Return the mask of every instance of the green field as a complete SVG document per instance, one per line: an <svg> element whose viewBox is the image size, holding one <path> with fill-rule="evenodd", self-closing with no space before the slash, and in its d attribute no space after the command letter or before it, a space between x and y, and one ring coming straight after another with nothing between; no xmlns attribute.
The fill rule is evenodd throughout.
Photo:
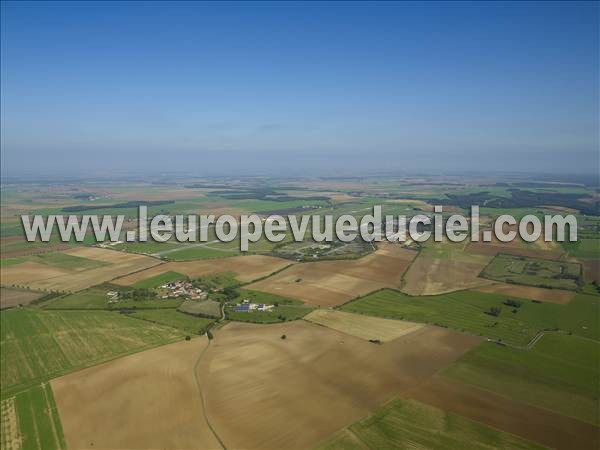
<svg viewBox="0 0 600 450"><path fill-rule="evenodd" d="M576 290L579 286L581 275L581 266L577 263L564 262L510 255L498 254L483 271L481 274L482 277L503 282L549 288L565 289Z"/></svg>
<svg viewBox="0 0 600 450"><path fill-rule="evenodd" d="M50 385L46 383L31 388L1 402L0 433L1 444L0 449L14 449L15 440L19 441L17 448L29 450L42 450L65 449L66 445L59 417Z"/></svg>
<svg viewBox="0 0 600 450"><path fill-rule="evenodd" d="M202 259L211 259L235 256L239 255L241 253L234 249L217 249L217 244L210 244L216 248L211 248L207 246L199 246L195 247L191 246L182 246L182 249L171 253L165 254L164 257L169 260L184 261Z"/></svg>
<svg viewBox="0 0 600 450"><path fill-rule="evenodd" d="M110 287L103 285L102 286L94 287L68 295L56 298L43 303L42 308L47 309L63 310L92 309L111 310L134 309L176 308L182 303L183 299L170 299L152 298L128 299L120 300L115 303L108 303L107 292L111 290L124 290L123 286L116 286Z"/></svg>
<svg viewBox="0 0 600 450"><path fill-rule="evenodd" d="M234 301L241 301L244 299L249 299L253 303L273 304L286 305L304 305L301 301L284 297L277 295L269 293L259 291L244 289L238 289L239 297Z"/></svg>
<svg viewBox="0 0 600 450"><path fill-rule="evenodd" d="M569 252L570 256L586 258L596 259L600 257L600 239L596 238L594 239L578 238L578 242L563 242L562 245L565 251Z"/></svg>
<svg viewBox="0 0 600 450"><path fill-rule="evenodd" d="M443 326L505 342L513 345L524 346L540 331L547 329L556 329L597 340L599 336L600 296L578 294L569 304L561 305L520 300L522 305L513 313L514 308L504 305L507 296L473 291L463 291L440 295L416 297L407 295L397 291L385 289L345 304L341 309L346 311L394 319L401 319ZM496 317L489 314L491 307L501 307L501 313Z"/></svg>
<svg viewBox="0 0 600 450"><path fill-rule="evenodd" d="M153 289L170 282L178 280L186 279L186 276L176 272L170 271L140 281L134 284L133 287L138 288Z"/></svg>
<svg viewBox="0 0 600 450"><path fill-rule="evenodd" d="M167 326L192 334L203 334L206 330L214 321L208 318L198 317L180 312L174 309L161 309L159 310L140 310L127 315L132 318Z"/></svg>
<svg viewBox="0 0 600 450"><path fill-rule="evenodd" d="M57 252L52 252L50 253L42 254L30 258L28 260L62 268L74 270L86 270L98 268L104 266L110 265L110 263L81 257L73 256L68 254Z"/></svg>
<svg viewBox="0 0 600 450"><path fill-rule="evenodd" d="M466 354L456 363L442 372L445 376L527 403L579 419L600 426L598 408L600 397L600 342L574 336L558 334L545 334L531 350L522 350L500 346L492 343L484 343Z"/></svg>
<svg viewBox="0 0 600 450"><path fill-rule="evenodd" d="M310 312L315 308L297 305L282 305L274 307L270 312L260 312L256 311L246 312L235 312L233 309L233 305L228 305L225 309L226 316L228 320L256 323L275 323L300 319Z"/></svg>
<svg viewBox="0 0 600 450"><path fill-rule="evenodd" d="M166 327L139 320L134 320L118 313L99 311L50 311L27 309L4 310L0 315L1 319L1 331L0 350L2 399L60 375L120 356L182 339L183 333L170 327Z"/></svg>
<svg viewBox="0 0 600 450"><path fill-rule="evenodd" d="M357 422L337 434L319 447L324 450L417 449L542 449L543 447L518 437L487 426L459 415L441 410L412 400L395 400L378 409L375 414Z"/></svg>

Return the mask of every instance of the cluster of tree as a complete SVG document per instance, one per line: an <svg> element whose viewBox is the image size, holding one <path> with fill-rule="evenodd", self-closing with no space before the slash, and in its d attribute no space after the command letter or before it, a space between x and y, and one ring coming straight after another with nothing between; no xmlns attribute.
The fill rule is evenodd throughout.
<svg viewBox="0 0 600 450"><path fill-rule="evenodd" d="M520 308L522 304L522 302L515 300L511 299L507 299L502 303L505 305L515 308Z"/></svg>
<svg viewBox="0 0 600 450"><path fill-rule="evenodd" d="M498 317L500 315L502 308L497 306L491 306L487 312L486 310L486 314L490 315L494 317Z"/></svg>
<svg viewBox="0 0 600 450"><path fill-rule="evenodd" d="M474 205L484 205L491 208L524 208L539 207L545 205L553 205L576 209L580 210L583 214L592 215L600 215L600 202L590 202L581 200L582 194L546 192L539 192L517 189L509 189L511 197L503 197L493 194L488 191L468 194L447 194L448 198L436 200L436 204L447 205L455 205L467 209Z"/></svg>
<svg viewBox="0 0 600 450"><path fill-rule="evenodd" d="M137 288L127 291L123 291L118 294L121 299L135 299L133 300L144 299L155 298L158 294L153 290L145 288Z"/></svg>

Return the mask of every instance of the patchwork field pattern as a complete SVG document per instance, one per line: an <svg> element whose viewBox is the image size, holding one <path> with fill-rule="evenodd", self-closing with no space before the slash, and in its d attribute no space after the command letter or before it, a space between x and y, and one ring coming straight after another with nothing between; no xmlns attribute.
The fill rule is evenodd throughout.
<svg viewBox="0 0 600 450"><path fill-rule="evenodd" d="M202 401L194 373L195 364L207 345L207 339L203 337L187 341L183 341L121 358L55 379L51 382L60 414L68 447L73 449L94 448L106 449L111 448L135 449L158 448L220 448L220 445L209 428L204 415Z"/></svg>
<svg viewBox="0 0 600 450"><path fill-rule="evenodd" d="M30 291L22 289L15 289L0 287L0 309L4 309L21 305L26 305L39 298L43 296L43 293Z"/></svg>
<svg viewBox="0 0 600 450"><path fill-rule="evenodd" d="M320 450L330 450L353 449L362 450L423 448L440 450L447 449L458 449L485 450L502 448L511 449L543 449L544 447L461 416L412 400L395 400L385 405L374 414L350 426L319 446Z"/></svg>
<svg viewBox="0 0 600 450"><path fill-rule="evenodd" d="M498 254L484 270L481 275L482 277L505 282L546 288L576 290L581 276L581 267L578 263L529 258L519 256Z"/></svg>
<svg viewBox="0 0 600 450"><path fill-rule="evenodd" d="M490 426L528 439L549 447L564 450L598 448L598 428L583 422L539 408L515 401L509 398L440 377L434 377L422 385L408 393L408 397L444 410L452 412Z"/></svg>
<svg viewBox="0 0 600 450"><path fill-rule="evenodd" d="M563 334L547 333L529 350L517 350L486 343L469 352L454 365L443 371L444 375L515 400L562 414L600 427L600 418L598 413L600 394L598 379L600 359L600 342ZM555 365L557 360L561 361L560 366Z"/></svg>
<svg viewBox="0 0 600 450"><path fill-rule="evenodd" d="M27 287L34 290L47 291L78 291L124 275L160 264L159 260L145 256L91 247L78 247L55 255L50 259L44 262L28 261L18 264L10 265L1 269L3 286L10 287L14 285ZM68 258L73 256L76 261L82 260L90 262L82 265L72 264L73 258ZM68 265L65 261L70 261Z"/></svg>
<svg viewBox="0 0 600 450"><path fill-rule="evenodd" d="M35 450L62 449L66 448L62 429L51 388L49 384L42 384L31 388L1 402L0 432L1 438L1 448L8 450Z"/></svg>
<svg viewBox="0 0 600 450"><path fill-rule="evenodd" d="M505 283L495 283L490 285L477 288L477 290L481 292L502 294L511 297L536 300L541 301L562 304L570 302L575 296L577 292L557 289L551 289Z"/></svg>
<svg viewBox="0 0 600 450"><path fill-rule="evenodd" d="M385 319L357 314L348 313L342 311L318 309L305 316L305 320L366 340L377 340L383 342L388 342L422 328L425 325L405 321Z"/></svg>
<svg viewBox="0 0 600 450"><path fill-rule="evenodd" d="M399 287L402 281L402 275L416 255L415 251L403 248L395 244L382 244L375 252L356 260L324 261L297 264L269 278L259 281L248 286L251 289L267 292L300 300L308 305L325 307L339 305L357 296L387 287Z"/></svg>
<svg viewBox="0 0 600 450"><path fill-rule="evenodd" d="M523 302L518 309L505 305L506 296L498 294L464 291L434 296L412 297L396 291L384 290L345 304L342 308L345 311L393 319L406 320L443 326L505 342L512 345L525 346L542 330L555 329L592 339L597 339L600 328L598 316L600 305L600 297L580 294L567 304ZM500 314L496 316L490 314L490 309L500 307Z"/></svg>
<svg viewBox="0 0 600 450"><path fill-rule="evenodd" d="M227 272L232 272L236 274L236 278L243 282L247 282L264 277L274 272L282 269L293 263L283 259L269 256L257 255L249 255L224 258L216 260L209 260L182 262L171 262L126 276L114 281L115 284L126 285L133 285L147 279L169 272L176 272L192 278L196 278L206 275Z"/></svg>
<svg viewBox="0 0 600 450"><path fill-rule="evenodd" d="M404 282L402 286L402 291L411 295L434 295L472 288L492 284L489 280L479 278L479 274L492 258L487 256L469 255L465 252L466 243L454 243L446 239L441 242L430 242L424 243L417 259L411 264L410 268L404 276Z"/></svg>
<svg viewBox="0 0 600 450"><path fill-rule="evenodd" d="M61 374L122 355L142 350L184 338L183 332L169 327L165 327L141 320L134 320L112 312L94 311L63 311L59 312L25 309L3 311L1 317L1 385L3 398Z"/></svg>
<svg viewBox="0 0 600 450"><path fill-rule="evenodd" d="M213 344L208 348L198 367L198 373L206 401L208 417L217 433L228 448L309 448L359 419L404 390L410 389L453 361L480 341L476 338L434 327L426 327L387 343L379 345L304 321L296 321L282 324L258 325L231 323L214 332Z"/></svg>

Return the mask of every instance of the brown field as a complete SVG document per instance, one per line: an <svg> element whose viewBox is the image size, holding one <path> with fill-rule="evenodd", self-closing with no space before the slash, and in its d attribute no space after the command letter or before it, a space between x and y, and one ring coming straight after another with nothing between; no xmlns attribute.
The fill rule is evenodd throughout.
<svg viewBox="0 0 600 450"><path fill-rule="evenodd" d="M433 377L427 382L409 392L406 396L442 409L456 413L493 427L557 449L599 449L600 430L592 425L542 409L514 401L505 397L494 394L490 392L439 377Z"/></svg>
<svg viewBox="0 0 600 450"><path fill-rule="evenodd" d="M387 342L395 339L422 328L424 325L406 321L393 320L368 316L333 310L318 309L311 312L304 319L313 323L327 327L365 340L376 339L382 342Z"/></svg>
<svg viewBox="0 0 600 450"><path fill-rule="evenodd" d="M401 290L410 295L435 295L465 289L469 289L484 286L493 283L492 281L480 278L478 276L488 262L481 259L481 261L475 260L468 262L461 260L441 259L419 256L404 277L404 284Z"/></svg>
<svg viewBox="0 0 600 450"><path fill-rule="evenodd" d="M13 289L1 287L0 290L0 309L12 307L20 305L26 305L35 300L43 296L43 293L36 292L18 289Z"/></svg>
<svg viewBox="0 0 600 450"><path fill-rule="evenodd" d="M490 293L498 293L514 297L536 300L553 303L565 304L571 301L575 296L577 292L555 289L548 289L530 286L519 285L506 283L496 283L491 285L477 288L478 291Z"/></svg>
<svg viewBox="0 0 600 450"><path fill-rule="evenodd" d="M99 267L82 271L76 268L70 269L61 268L34 262L28 262L8 266L1 269L2 279L2 284L8 287L15 285L25 286L34 290L47 291L55 290L62 291L78 291L136 271L160 264L160 260L146 256L90 247L77 247L64 252L70 255L105 262L110 264Z"/></svg>
<svg viewBox="0 0 600 450"><path fill-rule="evenodd" d="M228 448L266 448L270 449L309 448L366 415L391 398L425 380L437 371L455 360L479 342L478 338L435 327L427 326L388 343L379 345L304 321L297 321L275 325L255 325L232 322L215 332L213 343L207 350L198 368L207 407L207 415L217 433Z"/></svg>
<svg viewBox="0 0 600 450"><path fill-rule="evenodd" d="M600 284L600 260L582 260L578 262L580 262L583 266L584 274L584 278L588 281L595 281Z"/></svg>
<svg viewBox="0 0 600 450"><path fill-rule="evenodd" d="M142 280L167 272L172 271L180 273L193 278L217 273L230 272L235 273L238 280L244 282L248 282L268 275L293 263L287 260L270 256L258 255L250 255L248 256L239 256L222 258L215 260L202 260L182 262L169 262L143 271L137 272L114 281L115 284L124 285L131 285Z"/></svg>
<svg viewBox="0 0 600 450"><path fill-rule="evenodd" d="M206 337L202 337L188 341L183 341L128 356L64 376L51 381L67 444L71 449L115 449L176 448L181 449L204 448L221 448L218 442L208 427L203 411L203 407L194 373L194 366L207 345Z"/></svg>
<svg viewBox="0 0 600 450"><path fill-rule="evenodd" d="M403 273L416 255L415 251L403 248L396 244L381 244L377 251L359 259L354 260L322 261L298 264L271 277L252 284L248 288L297 299L314 306L333 306L341 304L359 295L363 295L373 291L387 287L400 287Z"/></svg>

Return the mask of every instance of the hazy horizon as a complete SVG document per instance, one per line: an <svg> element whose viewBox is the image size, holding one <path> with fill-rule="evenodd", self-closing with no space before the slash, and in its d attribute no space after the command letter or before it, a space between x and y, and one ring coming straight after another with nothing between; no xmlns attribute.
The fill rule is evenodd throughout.
<svg viewBox="0 0 600 450"><path fill-rule="evenodd" d="M281 3L52 3L2 2L1 77L1 159L3 176L69 174L186 172L201 175L351 175L412 172L502 172L576 174L598 174L599 3Z"/></svg>

